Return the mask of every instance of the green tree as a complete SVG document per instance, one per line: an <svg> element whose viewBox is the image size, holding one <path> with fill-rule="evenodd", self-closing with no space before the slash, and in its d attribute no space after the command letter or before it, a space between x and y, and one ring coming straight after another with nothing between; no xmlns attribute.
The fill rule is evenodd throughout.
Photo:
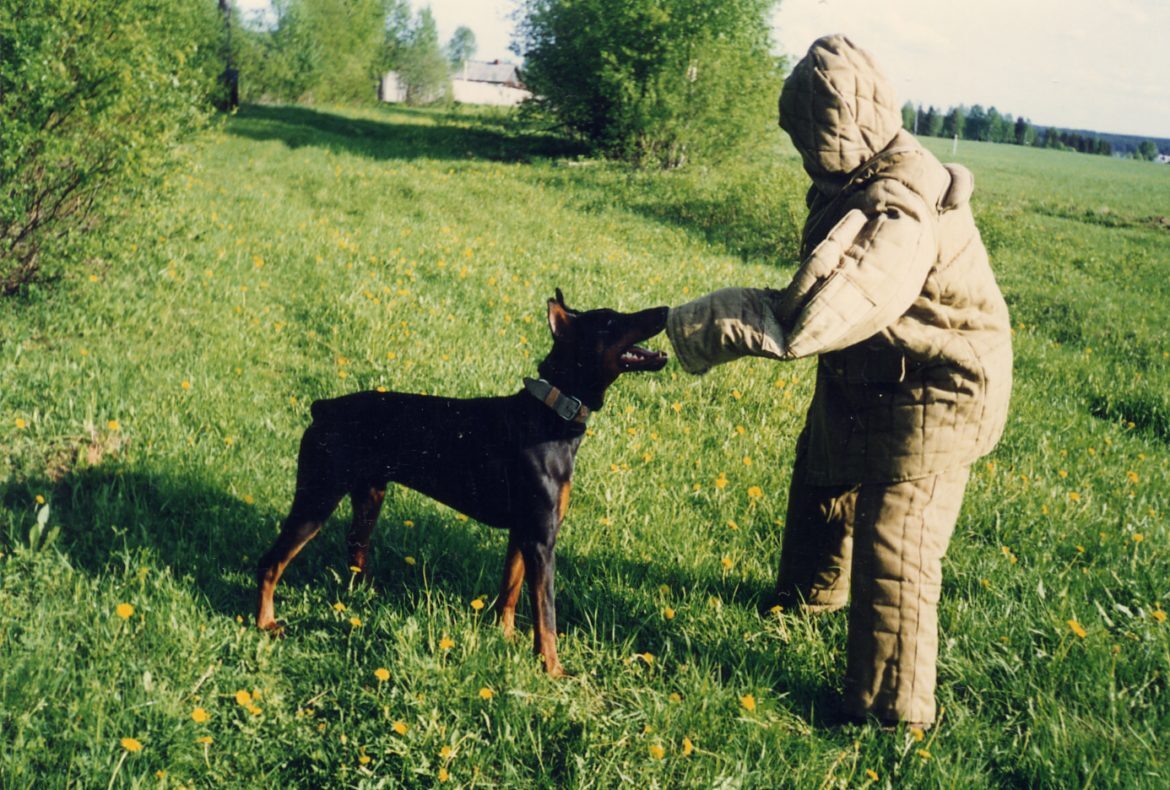
<svg viewBox="0 0 1170 790"><path fill-rule="evenodd" d="M1144 160L1151 161L1155 160L1158 155L1158 147L1153 141L1145 140L1138 144L1136 151L1137 157Z"/></svg>
<svg viewBox="0 0 1170 790"><path fill-rule="evenodd" d="M171 0L162 14L156 0L25 0L0 3L0 293L11 293L46 272L42 262L51 259L59 269L75 258L88 230L113 214L113 197L146 186L172 162L175 143L206 119L217 78L224 66L220 53L223 28L216 4L202 0Z"/></svg>
<svg viewBox="0 0 1170 790"><path fill-rule="evenodd" d="M906 101L902 107L902 125L905 130L911 132L915 131L915 124L917 117L917 111L912 102Z"/></svg>
<svg viewBox="0 0 1170 790"><path fill-rule="evenodd" d="M1013 136L1015 144L1030 146L1035 144L1036 134L1036 130L1027 119L1022 116L1015 121Z"/></svg>
<svg viewBox="0 0 1170 790"><path fill-rule="evenodd" d="M530 105L607 154L639 162L675 167L688 159L716 157L772 127L779 82L777 61L770 55L769 12L776 0L525 0L516 49L525 59L525 81L538 98Z"/></svg>
<svg viewBox="0 0 1170 790"><path fill-rule="evenodd" d="M966 118L965 129L966 139L975 140L986 140L985 136L988 124L987 113L981 105L977 104L972 106Z"/></svg>
<svg viewBox="0 0 1170 790"><path fill-rule="evenodd" d="M477 44L474 32L466 26L460 26L454 32L446 47L446 55L452 69L456 71L473 58L477 49Z"/></svg>
<svg viewBox="0 0 1170 790"><path fill-rule="evenodd" d="M237 54L241 75L241 92L247 101L266 99L282 101L362 102L373 100L378 77L390 61L388 29L404 6L409 17L407 0L273 0L272 11L275 21L269 26L250 30L246 24L234 36L239 42Z"/></svg>
<svg viewBox="0 0 1170 790"><path fill-rule="evenodd" d="M957 136L961 138L964 136L966 117L965 109L961 106L949 109L944 118L943 129L943 134L947 137L953 137Z"/></svg>
<svg viewBox="0 0 1170 790"><path fill-rule="evenodd" d="M430 8L426 7L419 14L405 41L396 66L400 77L405 84L407 102L413 104L428 104L449 96L449 64L440 47L436 24Z"/></svg>
<svg viewBox="0 0 1170 790"><path fill-rule="evenodd" d="M936 137L941 136L943 127L944 119L942 115L931 105L925 114L923 126L920 126L920 133L930 136Z"/></svg>
<svg viewBox="0 0 1170 790"><path fill-rule="evenodd" d="M993 106L987 109L986 118L986 122L983 129L981 140L991 142L1000 142L1003 138L1004 123L1002 118L996 108Z"/></svg>
<svg viewBox="0 0 1170 790"><path fill-rule="evenodd" d="M300 19L308 46L313 53L314 77L307 88L305 98L314 101L352 102L373 100L384 37L383 28L387 10L386 0L300 0Z"/></svg>

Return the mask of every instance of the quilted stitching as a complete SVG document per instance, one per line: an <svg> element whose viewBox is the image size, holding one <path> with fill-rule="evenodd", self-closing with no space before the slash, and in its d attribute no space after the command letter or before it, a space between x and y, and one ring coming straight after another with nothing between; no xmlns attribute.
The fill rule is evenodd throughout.
<svg viewBox="0 0 1170 790"><path fill-rule="evenodd" d="M813 177L849 174L886 147L901 127L901 115L892 89L868 53L858 48L847 37L836 35L817 39L786 81L779 100L780 125L789 133L805 160L806 168Z"/></svg>

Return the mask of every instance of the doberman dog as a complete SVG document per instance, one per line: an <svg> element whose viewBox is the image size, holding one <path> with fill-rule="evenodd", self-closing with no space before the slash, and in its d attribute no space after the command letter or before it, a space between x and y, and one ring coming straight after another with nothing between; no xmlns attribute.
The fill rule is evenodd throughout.
<svg viewBox="0 0 1170 790"><path fill-rule="evenodd" d="M524 388L511 396L459 399L392 392L365 391L311 404L312 421L301 440L294 500L275 545L259 560L258 628L279 631L273 604L274 588L288 563L318 531L345 495L351 496L353 515L347 541L350 565L364 572L370 538L389 482L405 485L492 527L509 529L509 541L496 608L506 637L514 632L515 610L523 581L528 583L534 628L534 648L551 677L566 674L557 656L554 596L554 544L569 503L575 456L584 435L587 416L601 408L607 388L624 372L662 370L668 355L635 345L663 331L669 309L663 306L626 314L605 308L580 312L567 308L560 288L548 303L548 323L554 343L538 369L539 379L524 379Z"/></svg>

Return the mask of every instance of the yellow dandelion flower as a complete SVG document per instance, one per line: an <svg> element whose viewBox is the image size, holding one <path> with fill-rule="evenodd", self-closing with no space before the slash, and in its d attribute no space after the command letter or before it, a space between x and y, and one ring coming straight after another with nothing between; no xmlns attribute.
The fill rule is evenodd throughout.
<svg viewBox="0 0 1170 790"><path fill-rule="evenodd" d="M1132 537L1133 542L1138 543L1144 541L1144 535L1141 533L1134 533Z"/></svg>
<svg viewBox="0 0 1170 790"><path fill-rule="evenodd" d="M403 526L407 528L412 528L416 525L413 520L408 519L403 521Z"/></svg>
<svg viewBox="0 0 1170 790"><path fill-rule="evenodd" d="M444 635L440 640L438 645L440 649L444 651L452 649L456 643L448 636Z"/></svg>
<svg viewBox="0 0 1170 790"><path fill-rule="evenodd" d="M374 671L374 675L378 681L383 682L388 681L390 677L390 673L387 669L383 667L379 667Z"/></svg>
<svg viewBox="0 0 1170 790"><path fill-rule="evenodd" d="M985 589L990 589L991 583L988 578L980 578L980 585Z"/></svg>
<svg viewBox="0 0 1170 790"><path fill-rule="evenodd" d="M653 654L648 652L643 653L635 654L635 657L640 659L645 662L648 666L652 666L654 664L655 658Z"/></svg>
<svg viewBox="0 0 1170 790"><path fill-rule="evenodd" d="M1075 491L1071 491L1068 495L1069 500L1075 503L1081 501L1081 496L1079 492Z"/></svg>
<svg viewBox="0 0 1170 790"><path fill-rule="evenodd" d="M665 748L658 744L651 744L648 750L651 757L656 760L662 760L665 756Z"/></svg>
<svg viewBox="0 0 1170 790"><path fill-rule="evenodd" d="M485 608L485 602L481 596L472 600L470 604L471 608L475 611L478 612Z"/></svg>
<svg viewBox="0 0 1170 790"><path fill-rule="evenodd" d="M922 760L927 761L931 759L931 755L929 751L925 749L918 749L917 754Z"/></svg>
<svg viewBox="0 0 1170 790"><path fill-rule="evenodd" d="M753 462L750 456L744 456L742 461L745 466L752 466Z"/></svg>
<svg viewBox="0 0 1170 790"><path fill-rule="evenodd" d="M359 756L358 760L361 765L366 765L371 761L371 757L363 753Z"/></svg>
<svg viewBox="0 0 1170 790"><path fill-rule="evenodd" d="M446 760L452 756L453 752L452 746L445 745L440 749L439 754L440 758Z"/></svg>
<svg viewBox="0 0 1170 790"><path fill-rule="evenodd" d="M414 566L417 562L415 557L407 555L409 556L404 557L404 561L407 565Z"/></svg>
<svg viewBox="0 0 1170 790"><path fill-rule="evenodd" d="M664 619L669 620L673 619L676 613L674 609L668 606L663 609L663 615Z"/></svg>
<svg viewBox="0 0 1170 790"><path fill-rule="evenodd" d="M917 742L923 741L925 737L925 733L923 729L918 727L911 727L909 731L913 739Z"/></svg>
<svg viewBox="0 0 1170 790"><path fill-rule="evenodd" d="M43 495L38 494L35 498L36 503L39 505L44 505L46 501Z"/></svg>
<svg viewBox="0 0 1170 790"><path fill-rule="evenodd" d="M255 500L252 495L248 494L243 497L244 503L248 505L253 505Z"/></svg>
<svg viewBox="0 0 1170 790"><path fill-rule="evenodd" d="M392 730L397 734L401 736L406 735L409 729L408 725L399 719L392 724Z"/></svg>
<svg viewBox="0 0 1170 790"><path fill-rule="evenodd" d="M28 424L26 420L22 418L18 417L14 420L15 424L15 427L22 430L26 428Z"/></svg>
<svg viewBox="0 0 1170 790"><path fill-rule="evenodd" d="M119 740L121 745L126 751L134 753L140 751L144 748L142 743L137 739L130 737L125 737Z"/></svg>
<svg viewBox="0 0 1170 790"><path fill-rule="evenodd" d="M246 690L241 689L236 692L234 696L236 703L241 706L249 706L252 702L252 695Z"/></svg>
<svg viewBox="0 0 1170 790"><path fill-rule="evenodd" d="M260 707L254 704L250 704L245 707L251 715L255 716L259 715L263 711Z"/></svg>
<svg viewBox="0 0 1170 790"><path fill-rule="evenodd" d="M335 602L332 606L333 610L340 613L345 611L347 607L344 603L340 602Z"/></svg>
<svg viewBox="0 0 1170 790"><path fill-rule="evenodd" d="M693 753L694 749L694 745L689 737L684 737L682 740L682 745L681 752L682 756L686 757Z"/></svg>
<svg viewBox="0 0 1170 790"><path fill-rule="evenodd" d="M197 723L201 724L207 722L210 717L209 713L202 707L195 707L190 714L191 719Z"/></svg>
<svg viewBox="0 0 1170 790"><path fill-rule="evenodd" d="M742 398L742 393L737 389L733 389L731 394L734 399L738 400Z"/></svg>
<svg viewBox="0 0 1170 790"><path fill-rule="evenodd" d="M734 430L737 435L743 435L747 432L743 425L736 425Z"/></svg>
<svg viewBox="0 0 1170 790"><path fill-rule="evenodd" d="M1066 622L1074 634L1078 637L1083 639L1087 636L1087 632L1081 624L1076 619L1071 619Z"/></svg>
<svg viewBox="0 0 1170 790"><path fill-rule="evenodd" d="M676 703L681 702L682 698L678 692L671 692L668 698L670 702Z"/></svg>
<svg viewBox="0 0 1170 790"><path fill-rule="evenodd" d="M484 700L488 700L493 699L494 693L491 688L485 686L480 689L478 693L479 697Z"/></svg>
<svg viewBox="0 0 1170 790"><path fill-rule="evenodd" d="M682 408L682 404L679 402L674 402L671 407L676 413L681 412Z"/></svg>
<svg viewBox="0 0 1170 790"><path fill-rule="evenodd" d="M1127 479L1131 484L1135 484L1139 482L1139 474L1135 471L1131 470L1127 472Z"/></svg>
<svg viewBox="0 0 1170 790"><path fill-rule="evenodd" d="M118 420L112 420L114 419L108 421L107 426L110 431L119 431L121 426Z"/></svg>
<svg viewBox="0 0 1170 790"><path fill-rule="evenodd" d="M180 384L180 387L184 390L191 390L191 383L188 379L184 379Z"/></svg>
<svg viewBox="0 0 1170 790"><path fill-rule="evenodd" d="M758 499L762 498L763 494L763 489L759 486L752 486L747 489L747 494L750 499Z"/></svg>
<svg viewBox="0 0 1170 790"><path fill-rule="evenodd" d="M349 621L351 627L356 628L361 627L362 623L361 619L357 616L352 616Z"/></svg>
<svg viewBox="0 0 1170 790"><path fill-rule="evenodd" d="M362 568L356 565L348 566L351 573L358 574L362 573Z"/></svg>
<svg viewBox="0 0 1170 790"><path fill-rule="evenodd" d="M879 774L872 769L866 769L865 773L867 778L871 781L875 782L879 780Z"/></svg>
<svg viewBox="0 0 1170 790"><path fill-rule="evenodd" d="M196 743L208 746L213 743L213 737L204 735L196 739Z"/></svg>
<svg viewBox="0 0 1170 790"><path fill-rule="evenodd" d="M722 490L727 486L729 482L724 473L720 473L718 477L714 482L715 488Z"/></svg>
<svg viewBox="0 0 1170 790"><path fill-rule="evenodd" d="M734 562L729 556L725 556L721 558L721 564L724 570L731 570L734 566Z"/></svg>
<svg viewBox="0 0 1170 790"><path fill-rule="evenodd" d="M446 783L450 779L450 775L448 771L445 767L441 767L437 774L438 781L442 783Z"/></svg>
<svg viewBox="0 0 1170 790"><path fill-rule="evenodd" d="M740 698L740 703L743 708L749 712L753 712L756 708L756 701L753 695L747 694Z"/></svg>
<svg viewBox="0 0 1170 790"><path fill-rule="evenodd" d="M115 611L116 615L123 620L127 620L133 616L135 612L135 607L129 603L121 603L116 606Z"/></svg>
<svg viewBox="0 0 1170 790"><path fill-rule="evenodd" d="M1152 611L1151 615L1156 622L1160 623L1164 623L1167 619L1167 615L1165 611L1159 608Z"/></svg>

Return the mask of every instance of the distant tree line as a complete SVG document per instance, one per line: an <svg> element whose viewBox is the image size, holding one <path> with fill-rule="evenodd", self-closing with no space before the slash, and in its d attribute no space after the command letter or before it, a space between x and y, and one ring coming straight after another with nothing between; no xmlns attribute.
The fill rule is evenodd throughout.
<svg viewBox="0 0 1170 790"><path fill-rule="evenodd" d="M1114 144L1100 136L1082 132L1058 129L1054 127L1039 128L1023 116L1014 118L1010 113L1002 114L993 106L985 109L980 105L951 107L944 112L932 106L925 108L907 101L902 108L903 126L909 131L921 135L1030 146L1109 156L1114 154ZM1149 140L1139 143L1132 155L1139 159L1154 160L1158 154L1158 146Z"/></svg>

